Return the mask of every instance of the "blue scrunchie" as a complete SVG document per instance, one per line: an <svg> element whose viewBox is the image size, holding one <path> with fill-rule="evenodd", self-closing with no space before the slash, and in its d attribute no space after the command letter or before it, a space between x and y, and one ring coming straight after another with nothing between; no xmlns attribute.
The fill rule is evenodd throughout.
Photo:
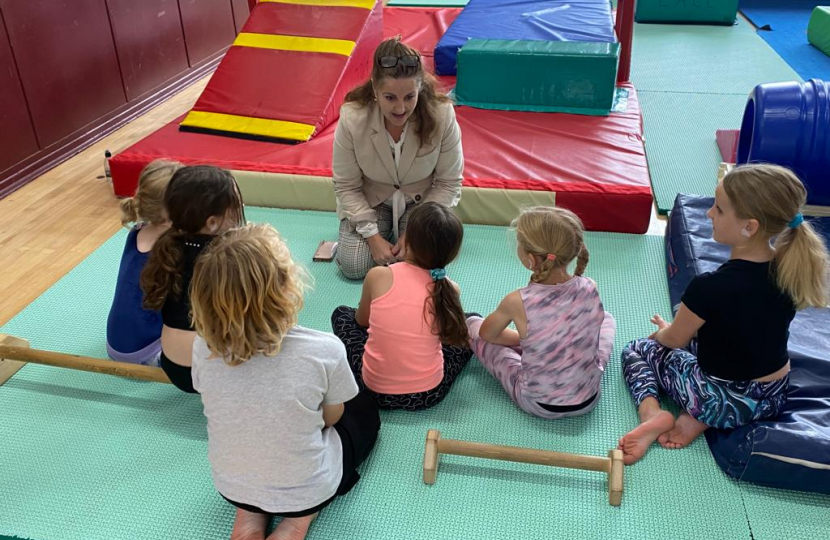
<svg viewBox="0 0 830 540"><path fill-rule="evenodd" d="M436 269L432 269L429 271L433 281L437 281L446 278L447 273L445 269L443 268L438 268Z"/></svg>
<svg viewBox="0 0 830 540"><path fill-rule="evenodd" d="M802 212L798 212L794 218L788 223L788 227L792 229L796 228L803 223L804 220Z"/></svg>

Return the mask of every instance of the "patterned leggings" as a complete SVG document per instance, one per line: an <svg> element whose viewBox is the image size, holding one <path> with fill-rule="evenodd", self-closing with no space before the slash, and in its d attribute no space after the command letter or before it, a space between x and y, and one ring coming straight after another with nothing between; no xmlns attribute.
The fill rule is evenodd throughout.
<svg viewBox="0 0 830 540"><path fill-rule="evenodd" d="M637 406L647 397L658 399L659 389L663 390L694 418L708 426L723 429L731 429L764 418L777 416L785 402L789 375L771 382L743 381L728 381L708 376L699 367L695 353L697 344L692 343L690 350L666 348L653 340L645 338L631 341L622 351L622 362L625 378Z"/></svg>
<svg viewBox="0 0 830 540"><path fill-rule="evenodd" d="M422 410L433 406L441 402L448 393L455 380L472 356L472 351L467 348L443 345L444 365L444 376L441 382L434 388L427 391L410 394L381 394L368 389L364 383L362 377L363 354L368 335L367 329L357 324L355 317L356 309L343 306L339 306L332 315L332 326L334 334L344 343L347 353L347 358L361 392L365 392L375 398L380 409L400 409L409 411Z"/></svg>

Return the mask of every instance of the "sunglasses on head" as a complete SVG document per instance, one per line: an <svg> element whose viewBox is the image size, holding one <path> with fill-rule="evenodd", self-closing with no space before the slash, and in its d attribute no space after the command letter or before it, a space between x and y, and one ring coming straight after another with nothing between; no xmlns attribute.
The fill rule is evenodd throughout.
<svg viewBox="0 0 830 540"><path fill-rule="evenodd" d="M379 58L379 63L382 68L395 68L399 63L406 67L417 67L420 63L420 57L413 55L406 55L401 57L393 56L384 56Z"/></svg>

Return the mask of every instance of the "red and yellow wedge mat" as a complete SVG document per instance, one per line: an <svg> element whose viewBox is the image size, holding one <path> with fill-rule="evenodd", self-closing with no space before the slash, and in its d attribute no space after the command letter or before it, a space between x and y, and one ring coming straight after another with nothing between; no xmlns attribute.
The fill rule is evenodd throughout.
<svg viewBox="0 0 830 540"><path fill-rule="evenodd" d="M642 233L647 230L651 212L652 196L642 137L641 114L636 92L630 84L627 111L604 117L589 117L578 115L492 111L461 107L456 108L465 156L464 191L459 210L467 222L504 224L514 217L520 204L555 204L577 212L590 230ZM265 194L280 194L271 202L259 198L256 204L314 209L334 209L334 198L330 179L334 124L325 129L315 138L301 145L276 145L257 141L228 139L195 133L181 133L175 121L113 158L111 162L114 189L119 196L133 195L141 168L154 159L164 157L190 164L209 163L232 170L240 179L245 196L254 188ZM452 19L459 9L393 8L384 9L385 36L403 34L404 40L420 50L428 50L440 37L441 20Z"/></svg>
<svg viewBox="0 0 830 540"><path fill-rule="evenodd" d="M372 54L382 37L382 2L378 0L270 0L257 5L192 110L180 124L182 130L261 140L288 142L303 142L312 138L336 119L345 93L369 76Z"/></svg>

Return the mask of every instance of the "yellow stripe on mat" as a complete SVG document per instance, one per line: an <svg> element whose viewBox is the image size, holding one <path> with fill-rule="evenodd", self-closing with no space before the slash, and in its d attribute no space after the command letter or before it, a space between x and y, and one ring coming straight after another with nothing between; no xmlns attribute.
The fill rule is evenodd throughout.
<svg viewBox="0 0 830 540"><path fill-rule="evenodd" d="M229 114L199 111L190 111L180 125L184 126L258 136L300 141L308 141L314 133L315 127L311 125L287 121L233 115Z"/></svg>
<svg viewBox="0 0 830 540"><path fill-rule="evenodd" d="M324 7L354 7L368 9L372 9L375 4L375 0L260 0L260 2L267 2L306 5L312 5Z"/></svg>
<svg viewBox="0 0 830 540"><path fill-rule="evenodd" d="M346 40L310 37L304 37L250 33L240 33L232 45L236 46L295 51L341 54L339 55L350 56L355 47L355 42Z"/></svg>

